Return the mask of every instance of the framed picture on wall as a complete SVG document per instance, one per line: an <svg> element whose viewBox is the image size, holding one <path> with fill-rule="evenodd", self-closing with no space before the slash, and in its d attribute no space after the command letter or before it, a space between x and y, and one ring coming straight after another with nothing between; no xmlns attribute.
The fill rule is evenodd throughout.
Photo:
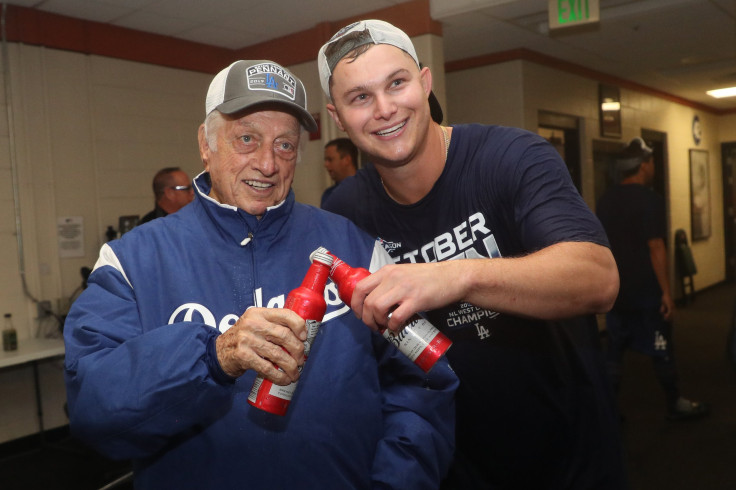
<svg viewBox="0 0 736 490"><path fill-rule="evenodd" d="M711 205L709 179L709 173L708 152L704 150L690 150L690 168L691 206L691 236L693 241L707 239L711 234Z"/></svg>
<svg viewBox="0 0 736 490"><path fill-rule="evenodd" d="M622 134L621 125L621 108L619 87L600 84L599 87L599 114L601 137L607 137L620 138Z"/></svg>

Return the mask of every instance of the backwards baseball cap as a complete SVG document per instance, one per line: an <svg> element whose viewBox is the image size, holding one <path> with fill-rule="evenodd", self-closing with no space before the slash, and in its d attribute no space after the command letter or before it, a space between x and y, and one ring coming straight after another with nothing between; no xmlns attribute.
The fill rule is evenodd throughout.
<svg viewBox="0 0 736 490"><path fill-rule="evenodd" d="M387 22L379 20L362 20L349 25L341 29L326 43L320 49L318 55L318 66L321 84L325 94L330 98L329 81L335 67L340 60L353 50L365 44L386 44L394 46L408 53L419 66L418 58L412 42L406 33ZM326 55L328 48L350 33L365 32L366 36L349 40L339 49Z"/></svg>
<svg viewBox="0 0 736 490"><path fill-rule="evenodd" d="M282 105L293 112L305 129L310 132L317 131L317 125L314 119L307 110L307 97L303 83L289 71L277 63L266 60L253 60L245 61L241 60L233 63L215 76L209 87L206 98L206 116L215 110L228 115L260 104L273 103Z"/></svg>
<svg viewBox="0 0 736 490"><path fill-rule="evenodd" d="M329 88L329 81L333 71L338 62L348 54L359 47L366 44L386 44L394 46L402 50L411 56L421 69L422 65L419 61L412 41L406 33L389 23L381 20L363 20L349 25L341 29L326 43L322 46L318 54L318 66L321 85L325 94L331 99ZM431 117L436 123L441 124L443 119L443 112L440 104L432 90L428 97ZM348 40L338 49L327 54L329 47L339 41L347 35L356 32L365 32L364 36Z"/></svg>
<svg viewBox="0 0 736 490"><path fill-rule="evenodd" d="M618 171L624 172L633 169L643 163L650 159L653 154L653 149L646 144L643 139L639 137L634 137L628 144L616 161L616 167Z"/></svg>

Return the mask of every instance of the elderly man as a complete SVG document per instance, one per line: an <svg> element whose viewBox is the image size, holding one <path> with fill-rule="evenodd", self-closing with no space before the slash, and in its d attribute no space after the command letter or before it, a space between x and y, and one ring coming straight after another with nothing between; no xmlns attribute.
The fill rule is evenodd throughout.
<svg viewBox="0 0 736 490"><path fill-rule="evenodd" d="M199 148L205 171L195 179L195 201L176 214L127 233L122 239L104 245L86 290L75 303L67 320L65 366L72 433L110 457L134 459L136 489L187 488L436 488L451 459L454 415L452 397L457 381L444 361L427 375L348 311L331 284L325 295L329 305L308 361L304 362L305 321L283 306L286 294L300 284L309 265L309 253L323 245L352 264L374 269L388 260L376 243L346 220L295 201L291 188L303 129L315 129L301 81L284 68L270 61L237 61L217 75L211 83L206 100L206 120L199 130ZM301 380L284 418L251 407L246 400L257 373L281 386Z"/></svg>

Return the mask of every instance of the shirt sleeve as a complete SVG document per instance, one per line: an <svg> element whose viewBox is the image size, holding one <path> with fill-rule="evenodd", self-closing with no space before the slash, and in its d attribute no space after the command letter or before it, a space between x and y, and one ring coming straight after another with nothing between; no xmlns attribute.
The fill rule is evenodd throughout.
<svg viewBox="0 0 736 490"><path fill-rule="evenodd" d="M586 241L605 246L609 245L604 230L593 212L587 205L575 187L565 164L555 149L543 139L531 133L516 137L511 143L502 158L501 171L494 174L502 182L488 183L495 189L502 189L510 194L501 197L501 202L513 203L512 213L519 230L522 249L532 251L557 243L569 241Z"/></svg>
<svg viewBox="0 0 736 490"><path fill-rule="evenodd" d="M214 343L219 331L204 324L190 322L144 327L141 323L134 292L118 263L114 260L100 266L100 262L89 278L88 287L74 304L65 322L64 335L66 349L65 376L71 430L74 435L112 459L127 459L151 456L173 439L219 418L232 404L234 380L223 372L217 360ZM114 259L113 250L104 248L103 252Z"/></svg>

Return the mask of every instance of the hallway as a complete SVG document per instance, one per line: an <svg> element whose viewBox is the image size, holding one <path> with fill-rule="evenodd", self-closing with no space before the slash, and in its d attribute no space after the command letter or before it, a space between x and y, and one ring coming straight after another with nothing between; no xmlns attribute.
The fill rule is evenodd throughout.
<svg viewBox="0 0 736 490"><path fill-rule="evenodd" d="M650 359L629 351L626 356L624 376L619 401L622 413L625 417L622 427L632 490L724 490L736 488L736 366L728 361L725 354L726 340L736 298L736 284L723 283L698 294L693 302L676 310L675 325L675 351L680 373L680 385L683 396L711 404L711 416L700 420L673 422L665 420L663 394L655 379Z"/></svg>

